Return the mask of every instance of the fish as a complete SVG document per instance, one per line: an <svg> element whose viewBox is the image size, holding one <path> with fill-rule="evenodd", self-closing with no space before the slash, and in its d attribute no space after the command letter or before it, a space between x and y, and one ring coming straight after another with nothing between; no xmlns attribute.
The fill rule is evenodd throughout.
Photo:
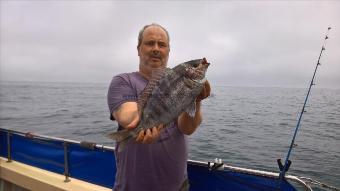
<svg viewBox="0 0 340 191"><path fill-rule="evenodd" d="M202 90L206 81L206 73L210 63L207 62L206 58L198 59L192 60L179 64L173 68L168 68L156 69L152 72L152 76L147 85L139 96L137 103L140 120L136 128L132 129L125 129L108 134L107 137L115 140L120 144L119 151L123 150L124 148L130 141L135 140L141 130L145 130L163 124L167 127L184 111L188 113L192 117L194 117L196 109L195 100Z"/></svg>

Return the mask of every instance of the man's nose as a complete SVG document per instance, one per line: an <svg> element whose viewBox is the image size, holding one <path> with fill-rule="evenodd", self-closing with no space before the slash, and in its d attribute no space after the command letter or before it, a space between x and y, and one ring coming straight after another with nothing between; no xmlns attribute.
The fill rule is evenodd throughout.
<svg viewBox="0 0 340 191"><path fill-rule="evenodd" d="M152 48L152 52L153 51L159 52L160 48L158 44L156 43L155 43Z"/></svg>

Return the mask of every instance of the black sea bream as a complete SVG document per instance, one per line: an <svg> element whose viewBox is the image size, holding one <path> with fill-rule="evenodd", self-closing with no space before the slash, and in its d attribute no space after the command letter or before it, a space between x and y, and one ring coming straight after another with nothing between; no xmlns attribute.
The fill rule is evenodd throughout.
<svg viewBox="0 0 340 191"><path fill-rule="evenodd" d="M125 144L131 140L135 140L141 130L145 130L162 124L167 125L174 121L182 112L186 111L189 115L193 117L195 113L195 100L202 90L205 82L206 81L205 74L210 63L207 62L205 58L188 61L178 65L171 69L167 68L155 70L148 84L138 98L138 108L141 119L137 127L131 130L124 129L110 134L107 137L114 139L121 144L119 148L123 149Z"/></svg>

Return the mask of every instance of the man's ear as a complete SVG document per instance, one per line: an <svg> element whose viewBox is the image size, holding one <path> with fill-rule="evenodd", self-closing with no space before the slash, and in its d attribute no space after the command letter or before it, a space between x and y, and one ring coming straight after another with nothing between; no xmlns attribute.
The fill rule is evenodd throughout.
<svg viewBox="0 0 340 191"><path fill-rule="evenodd" d="M140 57L139 47L137 46L138 57L139 55Z"/></svg>

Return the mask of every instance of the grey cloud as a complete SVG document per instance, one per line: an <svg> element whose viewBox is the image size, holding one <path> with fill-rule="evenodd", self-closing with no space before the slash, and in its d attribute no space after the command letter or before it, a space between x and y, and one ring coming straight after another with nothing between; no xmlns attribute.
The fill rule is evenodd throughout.
<svg viewBox="0 0 340 191"><path fill-rule="evenodd" d="M171 49L169 63L170 67L187 60L205 56L212 64L208 73L208 79L217 85L254 86L305 86L313 71L322 43L322 39L329 25L333 26L325 54L321 61L325 63L320 69L318 80L323 87L339 87L340 75L340 57L338 53L340 49L340 33L338 29L340 22L340 3L336 1L243 1L239 2L233 1L162 2L148 1L142 2L98 1L1 1L1 69L1 80L75 81L100 82L108 82L113 75L123 72L134 71L138 70L138 58L136 50L138 32L143 25L154 22L164 25L170 33L171 39Z"/></svg>

